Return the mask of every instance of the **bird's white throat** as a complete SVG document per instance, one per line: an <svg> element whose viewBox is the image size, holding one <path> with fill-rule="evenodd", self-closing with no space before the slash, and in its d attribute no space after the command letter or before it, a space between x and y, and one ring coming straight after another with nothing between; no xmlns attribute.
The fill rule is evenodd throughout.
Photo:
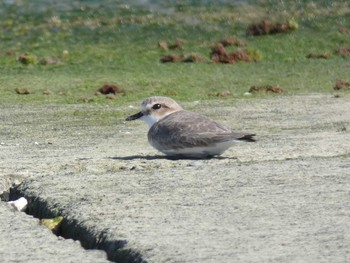
<svg viewBox="0 0 350 263"><path fill-rule="evenodd" d="M149 115L143 115L140 119L144 121L148 124L149 128L151 128L154 124L160 120L159 116Z"/></svg>
<svg viewBox="0 0 350 263"><path fill-rule="evenodd" d="M163 114L162 115L152 114L144 114L140 119L144 121L148 124L149 128L151 128L155 123L172 113L174 112L172 111L166 111L168 112L163 112Z"/></svg>

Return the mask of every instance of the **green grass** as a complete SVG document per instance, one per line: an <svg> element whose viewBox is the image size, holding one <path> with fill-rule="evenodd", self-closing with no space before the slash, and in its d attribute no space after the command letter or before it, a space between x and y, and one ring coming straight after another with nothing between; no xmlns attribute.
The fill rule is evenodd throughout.
<svg viewBox="0 0 350 263"><path fill-rule="evenodd" d="M333 92L332 87L337 79L349 80L349 58L343 58L332 54L330 59L307 59L306 55L311 52L331 52L341 46L350 46L350 35L338 33L339 28L345 27L350 28L350 4L345 1L302 1L287 3L280 1L248 1L244 4L202 4L198 1L181 1L176 4L166 1L153 2L151 6L139 5L136 0L127 6L118 1L69 1L65 0L55 4L47 4L48 1L20 1L16 4L7 4L5 0L0 2L0 103L32 103L36 104L57 103L81 103L89 99L99 103L125 104L152 95L167 95L183 101L218 98L211 95L227 89L231 92L230 98L240 98L252 85L277 84L284 88L286 94L301 94L319 92ZM159 59L163 54L197 53L209 62L210 47L217 41L223 38L233 36L244 39L252 49L259 50L264 57L261 61L254 63L240 63L229 65L206 63L160 63ZM276 21L284 21L292 18L298 22L300 28L292 33L253 37L246 36L245 32L249 23L258 22L266 17ZM108 100L103 96L96 96L95 91L106 82L115 83L126 90L126 95L113 100ZM33 54L39 58L54 57L61 62L56 65L23 65L15 59L22 53ZM173 41L178 38L185 40L184 51L163 51L157 47L157 41L162 40ZM19 95L15 93L15 88L28 88L32 93L28 95ZM15 55L7 56L5 52L13 52ZM42 92L50 90L50 94L45 96ZM68 51L69 55L63 55L64 50Z"/></svg>

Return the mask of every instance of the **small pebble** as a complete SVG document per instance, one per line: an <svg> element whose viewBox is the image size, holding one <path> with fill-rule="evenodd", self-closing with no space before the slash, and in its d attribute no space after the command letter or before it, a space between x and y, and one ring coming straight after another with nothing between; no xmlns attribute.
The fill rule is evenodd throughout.
<svg viewBox="0 0 350 263"><path fill-rule="evenodd" d="M26 209L28 202L26 199L27 198L22 197L18 199L18 200L6 202L9 204L13 207L18 211L24 211Z"/></svg>

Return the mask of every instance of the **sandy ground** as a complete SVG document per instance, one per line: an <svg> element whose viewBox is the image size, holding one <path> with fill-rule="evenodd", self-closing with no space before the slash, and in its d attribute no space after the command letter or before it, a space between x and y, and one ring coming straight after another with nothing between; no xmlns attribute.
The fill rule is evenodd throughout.
<svg viewBox="0 0 350 263"><path fill-rule="evenodd" d="M29 106L0 106L0 192L6 189L14 182L22 182L18 190L30 200L28 212L40 217L63 215L65 219L61 234L80 240L86 248L101 248L108 252L109 259L119 262L139 262L143 260L153 262L350 262L350 135L350 95L336 98L332 95L317 95L280 97L234 101L231 106L221 105L219 101L191 103L184 104L185 108L204 113L234 129L258 133L258 143L240 143L230 149L221 157L208 160L168 160L148 145L146 137L146 124L142 122L125 122L119 119L106 125L83 125L85 120L73 113L77 110L84 111L126 112L125 117L131 111L127 108L107 107L101 105ZM1 230L15 240L19 233L13 228ZM14 250L12 254L0 251L5 259L15 258L18 251ZM11 216L7 207L0 206L0 211ZM14 217L20 226L25 221Z"/></svg>

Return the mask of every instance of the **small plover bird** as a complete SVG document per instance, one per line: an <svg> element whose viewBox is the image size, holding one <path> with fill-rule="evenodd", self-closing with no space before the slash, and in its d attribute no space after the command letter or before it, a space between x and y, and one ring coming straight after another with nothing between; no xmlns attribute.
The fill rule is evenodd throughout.
<svg viewBox="0 0 350 263"><path fill-rule="evenodd" d="M180 158L208 158L221 154L235 143L241 141L254 142L254 134L247 133L235 132L212 120L207 117L200 114L184 110L177 102L169 97L149 97L141 102L141 111L125 119L128 121L139 119L146 121L149 127L148 136L149 143L155 148L161 152L171 157Z"/></svg>

